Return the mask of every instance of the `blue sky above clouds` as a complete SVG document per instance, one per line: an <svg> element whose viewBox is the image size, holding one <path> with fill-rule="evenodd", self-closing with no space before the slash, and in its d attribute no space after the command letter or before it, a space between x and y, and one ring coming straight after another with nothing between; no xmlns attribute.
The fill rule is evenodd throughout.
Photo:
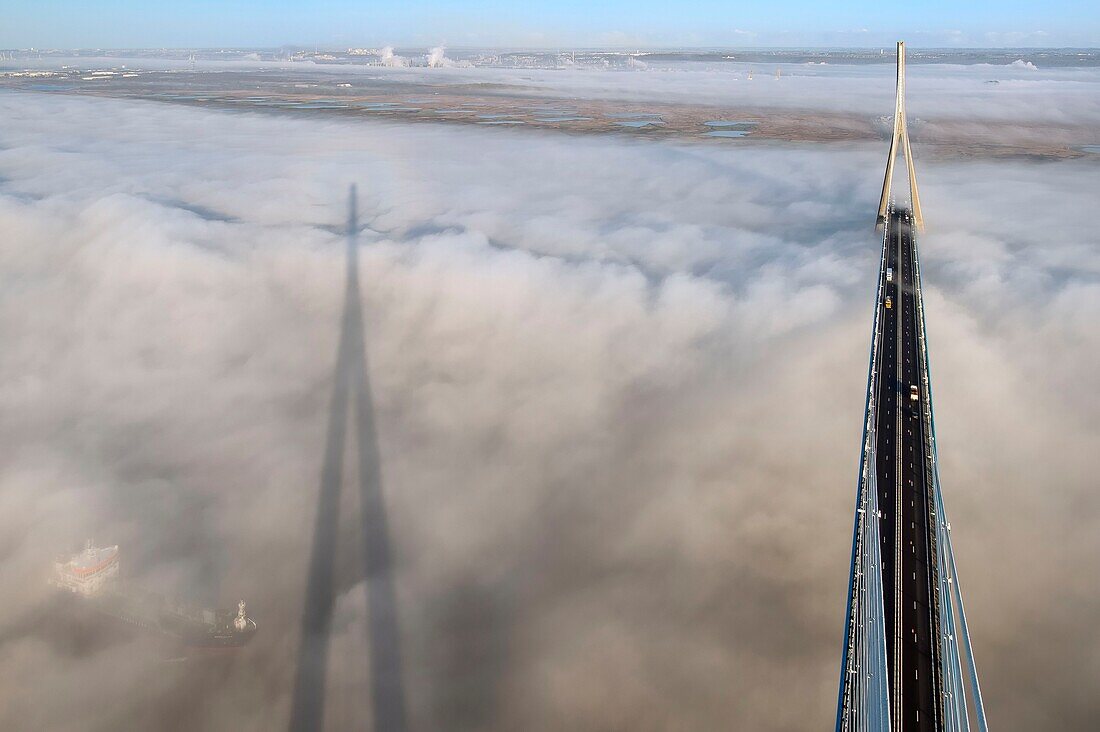
<svg viewBox="0 0 1100 732"><path fill-rule="evenodd" d="M649 0L608 0L598 3L569 0L550 2L414 0L398 3L321 0L317 2L238 0L189 0L154 4L141 0L45 0L38 2L0 0L0 47L184 47L312 45L418 45L567 47L756 46L881 46L903 36L917 47L1086 47L1100 45L1100 4L1074 1L1045 3L991 2L954 3L941 0L895 4L861 0L840 4L801 0L766 3L694 2L678 3Z"/></svg>

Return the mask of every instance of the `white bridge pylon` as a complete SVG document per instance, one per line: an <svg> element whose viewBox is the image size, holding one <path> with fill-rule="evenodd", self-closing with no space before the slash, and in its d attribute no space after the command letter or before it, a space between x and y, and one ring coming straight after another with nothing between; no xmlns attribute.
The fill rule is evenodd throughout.
<svg viewBox="0 0 1100 732"><path fill-rule="evenodd" d="M897 156L899 141L902 145L907 167L910 191L913 223L920 232L924 230L923 218L921 210L913 160L907 128L905 108L905 44L900 40L897 44L897 69L896 96L892 138L881 197L878 210L877 225L882 227L886 220L890 197L894 163Z"/></svg>

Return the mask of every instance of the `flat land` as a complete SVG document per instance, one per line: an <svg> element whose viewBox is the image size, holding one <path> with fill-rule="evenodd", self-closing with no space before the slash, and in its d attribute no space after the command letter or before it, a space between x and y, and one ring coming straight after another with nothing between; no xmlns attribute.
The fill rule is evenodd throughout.
<svg viewBox="0 0 1100 732"><path fill-rule="evenodd" d="M745 145L771 141L821 143L889 140L890 118L815 110L568 97L515 83L453 83L413 82L363 74L344 76L280 70L210 71L88 71L64 70L0 73L0 87L42 92L128 98L221 109L352 119L385 119L407 123L451 124L589 135L608 134L648 138L686 140L718 145ZM979 157L1070 158L1089 156L1080 143L1100 142L1095 131L1068 125L1027 126L989 120L981 125L948 119L911 120L911 139L922 147L922 156L937 158Z"/></svg>

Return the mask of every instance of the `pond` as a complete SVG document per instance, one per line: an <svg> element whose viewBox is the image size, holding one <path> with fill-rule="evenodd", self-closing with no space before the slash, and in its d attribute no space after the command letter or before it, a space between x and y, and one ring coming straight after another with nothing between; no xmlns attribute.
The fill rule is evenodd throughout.
<svg viewBox="0 0 1100 732"><path fill-rule="evenodd" d="M555 117L544 117L536 118L536 121L546 123L555 123L575 121L586 121L591 119L590 117L578 116L557 116Z"/></svg>

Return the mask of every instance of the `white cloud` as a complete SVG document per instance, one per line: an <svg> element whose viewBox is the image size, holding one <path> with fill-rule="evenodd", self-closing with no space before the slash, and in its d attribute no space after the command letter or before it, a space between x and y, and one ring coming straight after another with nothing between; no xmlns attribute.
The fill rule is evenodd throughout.
<svg viewBox="0 0 1100 732"><path fill-rule="evenodd" d="M723 728L733 719L746 729L817 729L832 719L877 238L870 226L884 150L877 147L705 146L227 113L129 101L2 93L0 141L0 441L0 583L15 590L0 610L0 727L66 729L156 719L168 709L190 728L277 728L285 723L342 297L344 208L348 183L359 183L367 343L395 550L410 709L419 729ZM1095 717L1095 703L1078 695L1080 672L1097 658L1087 608L1099 601L1094 589L1065 578L1095 575L1099 533L1090 447L1097 441L1098 272L1089 204L1100 183L1095 165L919 161L929 232L923 241L942 471L987 699L1007 730L1041 728L1055 704L1070 728ZM262 624L259 637L214 684L202 664L165 665L142 641L109 644L81 656L38 619L44 593L38 579L55 552L88 536L123 543L133 577L231 601L243 595ZM333 669L332 718L361 723L362 617L353 504L344 511ZM1050 616L1060 620L1038 639L1027 630ZM1044 677L1047 696L1030 695L1034 674Z"/></svg>

